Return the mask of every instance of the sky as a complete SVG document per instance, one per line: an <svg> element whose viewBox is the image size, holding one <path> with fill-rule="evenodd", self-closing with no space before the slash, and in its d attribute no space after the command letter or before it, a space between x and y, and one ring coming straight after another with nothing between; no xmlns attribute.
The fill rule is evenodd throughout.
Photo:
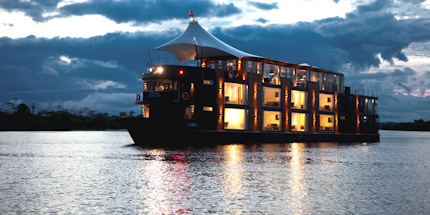
<svg viewBox="0 0 430 215"><path fill-rule="evenodd" d="M60 107L78 111L85 107L101 112L118 113L122 111L141 111L134 103L136 93L143 90L139 75L146 70L149 50L152 58L167 56L153 49L179 36L188 26L187 10L192 10L201 26L223 41L248 53L297 64L303 63L345 74L345 85L376 94L379 98L379 109L380 121L408 122L418 119L430 120L430 0L291 0L287 1L213 0L193 1L187 0L0 0L0 109L7 110L7 102L36 104L36 111Z"/></svg>

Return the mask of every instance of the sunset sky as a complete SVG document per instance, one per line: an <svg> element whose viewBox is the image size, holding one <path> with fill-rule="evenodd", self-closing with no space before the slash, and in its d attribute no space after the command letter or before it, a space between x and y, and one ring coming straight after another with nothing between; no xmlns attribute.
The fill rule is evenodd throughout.
<svg viewBox="0 0 430 215"><path fill-rule="evenodd" d="M54 109L59 105L71 110L79 110L85 106L101 112L139 111L139 107L134 106L135 94L143 89L138 75L146 70L149 49L153 58L167 56L153 49L175 38L185 30L188 24L187 10L193 10L200 25L223 41L245 52L291 63L303 63L345 74L346 86L367 91L378 91L380 121L412 121L416 119L430 120L430 0L348 0L336 0L242 1L216 0L193 1L115 0L0 0L0 109L7 110L6 103L11 101L37 104L37 110Z"/></svg>

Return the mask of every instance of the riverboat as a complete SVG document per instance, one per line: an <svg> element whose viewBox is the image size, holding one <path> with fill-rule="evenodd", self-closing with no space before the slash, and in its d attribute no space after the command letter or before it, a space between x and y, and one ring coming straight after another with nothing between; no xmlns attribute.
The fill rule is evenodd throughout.
<svg viewBox="0 0 430 215"><path fill-rule="evenodd" d="M171 53L178 60L175 64L150 60L146 71L140 77L143 82L143 91L137 93L135 105L141 106L141 116L124 118L124 122L135 144L150 146L163 146L196 145L203 146L213 143L217 143L317 142L378 142L378 98L374 95L362 95L359 90L344 86L344 74L323 69L304 64L297 64L266 58L241 51L223 42L202 28L193 18L184 33L175 39L154 49Z"/></svg>

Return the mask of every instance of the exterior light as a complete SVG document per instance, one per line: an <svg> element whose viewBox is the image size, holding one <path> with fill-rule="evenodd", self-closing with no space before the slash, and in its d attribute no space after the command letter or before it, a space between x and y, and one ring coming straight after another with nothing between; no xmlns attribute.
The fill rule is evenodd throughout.
<svg viewBox="0 0 430 215"><path fill-rule="evenodd" d="M183 69L182 71L181 69L179 72L180 75L183 75L184 73Z"/></svg>
<svg viewBox="0 0 430 215"><path fill-rule="evenodd" d="M158 67L157 70L157 72L161 74L163 72L163 68L162 67Z"/></svg>

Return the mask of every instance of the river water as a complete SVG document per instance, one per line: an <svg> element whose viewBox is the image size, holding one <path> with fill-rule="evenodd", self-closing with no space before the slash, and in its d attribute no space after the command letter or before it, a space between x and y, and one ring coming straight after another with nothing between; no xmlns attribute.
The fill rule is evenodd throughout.
<svg viewBox="0 0 430 215"><path fill-rule="evenodd" d="M249 145L237 144L176 150L134 147L127 131L72 131L68 132L0 132L0 214L47 214L51 213L72 214L430 214L430 132L381 131L381 142L348 144L336 143L322 143L306 144L302 143L258 144Z"/></svg>

